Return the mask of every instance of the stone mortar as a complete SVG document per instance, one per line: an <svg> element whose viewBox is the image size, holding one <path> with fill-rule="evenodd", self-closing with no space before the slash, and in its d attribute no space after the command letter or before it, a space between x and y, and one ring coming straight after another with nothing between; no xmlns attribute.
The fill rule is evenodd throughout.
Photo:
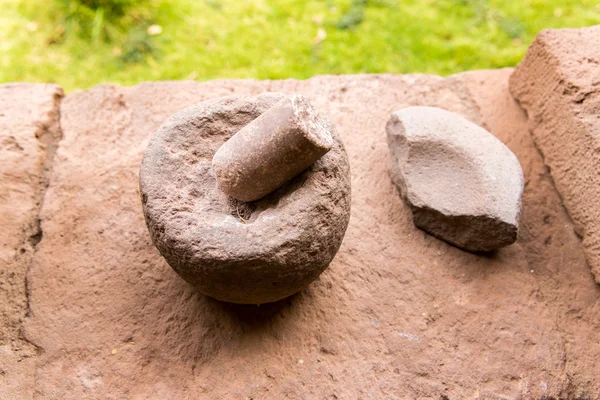
<svg viewBox="0 0 600 400"><path fill-rule="evenodd" d="M229 197L218 189L211 163L214 154L225 141L285 97L282 93L266 93L253 97L228 96L207 101L183 110L170 117L152 136L144 155L140 170L140 190L144 214L153 242L172 268L184 279L203 293L219 300L236 303L258 304L276 301L296 293L318 277L329 264L340 247L350 216L350 176L348 159L343 145L332 124L328 123L333 139L332 149L308 169L274 192L252 203L242 202Z"/></svg>

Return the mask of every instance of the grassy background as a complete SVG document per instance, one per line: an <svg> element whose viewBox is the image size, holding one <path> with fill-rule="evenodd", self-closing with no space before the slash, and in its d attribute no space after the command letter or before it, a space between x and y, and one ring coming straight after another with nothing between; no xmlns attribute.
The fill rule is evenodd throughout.
<svg viewBox="0 0 600 400"><path fill-rule="evenodd" d="M107 82L129 85L148 80L173 79L256 78L306 78L316 74L368 73L386 72L401 73L415 72L449 74L471 69L513 66L518 63L536 34L544 28L577 27L600 24L600 0L171 0L0 0L0 81L58 82L68 91Z"/></svg>

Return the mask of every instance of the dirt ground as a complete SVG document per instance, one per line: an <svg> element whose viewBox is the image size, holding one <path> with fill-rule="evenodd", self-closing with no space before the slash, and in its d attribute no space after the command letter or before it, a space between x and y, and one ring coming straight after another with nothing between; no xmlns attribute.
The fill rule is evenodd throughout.
<svg viewBox="0 0 600 400"><path fill-rule="evenodd" d="M528 130L527 116L507 90L511 69L469 72L445 78L423 75L320 76L304 81L269 81L155 82L128 88L105 86L67 95L59 105L56 87L32 85L4 86L0 114L1 171L0 218L3 228L1 261L3 313L0 347L0 399L77 399L412 399L600 398L600 287L594 282L579 239ZM148 138L166 118L182 108L213 97L232 94L256 94L266 91L301 92L333 121L343 139L350 159L352 178L352 216L342 247L330 267L304 291L280 302L257 306L223 304L197 293L171 270L151 243L142 215L138 189L138 169ZM387 172L387 150L384 127L392 111L411 105L431 105L457 112L490 130L518 156L526 179L519 239L515 244L491 254L470 254L416 229ZM50 128L59 112L61 140L55 155L50 144L32 139L40 126ZM34 98L36 106L17 123L12 119ZM43 163L53 159L51 171L44 173ZM39 217L42 231L31 235ZM14 153L20 162L4 163ZM24 194L16 200L4 191Z"/></svg>

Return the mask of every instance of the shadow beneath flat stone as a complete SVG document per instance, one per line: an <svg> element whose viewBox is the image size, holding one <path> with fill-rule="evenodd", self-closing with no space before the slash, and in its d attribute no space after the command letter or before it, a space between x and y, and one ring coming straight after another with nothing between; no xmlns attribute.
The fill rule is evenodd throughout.
<svg viewBox="0 0 600 400"><path fill-rule="evenodd" d="M477 256L483 257L483 258L492 260L493 259L498 259L500 256L500 249L494 249L496 250L484 251L480 251L470 252L473 254Z"/></svg>

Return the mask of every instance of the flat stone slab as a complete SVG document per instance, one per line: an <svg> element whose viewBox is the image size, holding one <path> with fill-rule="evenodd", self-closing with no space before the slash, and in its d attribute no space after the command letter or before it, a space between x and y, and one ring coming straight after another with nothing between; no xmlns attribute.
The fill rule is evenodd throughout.
<svg viewBox="0 0 600 400"><path fill-rule="evenodd" d="M218 188L212 162L215 151L238 131L270 110L287 96L282 93L267 93L256 96L226 96L206 101L180 111L165 121L152 136L140 167L140 189L145 218L154 244L177 273L201 292L222 301L254 305L277 301L300 291L325 270L339 249L350 218L350 173L347 155L340 138L331 123L322 121L331 138L333 148L315 163L282 187L256 201L248 203L235 200Z"/></svg>
<svg viewBox="0 0 600 400"><path fill-rule="evenodd" d="M420 75L316 77L305 81L237 81L148 83L129 88L102 86L68 95L61 105L61 122L64 138L56 155L52 178L41 213L43 233L28 278L31 309L24 333L39 349L33 393L43 399L168 398L433 398L483 398L597 397L600 387L597 370L600 357L599 292L584 258L582 248L549 175L529 135L526 116L508 93L509 70L467 73L447 78ZM342 247L328 269L304 291L283 301L258 307L224 304L198 293L169 267L151 242L141 211L137 172L150 135L170 114L201 101L225 95L254 95L267 91L301 92L334 123L344 142L350 160L352 185L352 215ZM386 122L393 111L412 105L436 106L456 112L492 132L517 155L526 177L520 235L517 242L488 257L464 252L417 229L387 172Z"/></svg>
<svg viewBox="0 0 600 400"><path fill-rule="evenodd" d="M582 237L586 257L597 280L600 284L600 25L591 28L550 30L541 32L529 49L524 59L510 79L510 91L529 115L528 125L537 146L543 155L545 163L550 169L557 188L574 223L578 235Z"/></svg>
<svg viewBox="0 0 600 400"><path fill-rule="evenodd" d="M521 197L523 190L523 175L518 159L502 142L483 128L459 115L440 108L418 106L404 108L394 112L386 125L387 139L390 155L389 174L412 211L415 225L441 239L469 251L492 251L516 242L521 208Z"/></svg>

